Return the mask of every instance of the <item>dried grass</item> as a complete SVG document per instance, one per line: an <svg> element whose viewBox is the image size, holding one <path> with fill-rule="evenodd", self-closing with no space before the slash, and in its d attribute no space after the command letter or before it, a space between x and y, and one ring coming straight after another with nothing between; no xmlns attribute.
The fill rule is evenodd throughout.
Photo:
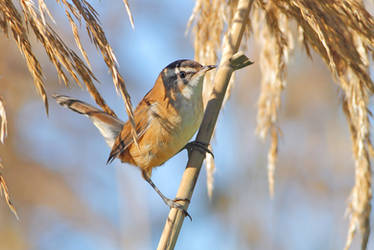
<svg viewBox="0 0 374 250"><path fill-rule="evenodd" d="M294 37L298 37L299 42L310 57L312 49L323 59L344 93L343 102L343 109L346 115L352 136L353 153L355 161L355 185L351 193L349 206L350 224L346 246L347 250L350 246L357 228L363 236L361 248L366 250L370 229L370 217L372 192L371 187L371 166L369 154L373 155L374 151L370 139L369 106L369 97L373 94L374 86L369 74L369 57L373 55L374 41L374 20L360 0L347 0L343 1L333 0L324 1L302 0L271 0L267 1L257 0L250 17L253 23L255 39L261 44L260 65L262 72L261 92L258 104L257 127L256 131L261 138L270 136L271 144L268 156L269 190L272 195L274 191L274 171L277 159L278 145L278 139L281 133L278 122L278 114L281 103L280 96L286 85L286 73L289 56L293 50ZM211 64L216 62L223 32L226 24L232 21L230 14L237 1L210 0L197 0L188 27L195 21L193 29L195 52L195 58L201 62ZM293 34L290 29L290 21L297 26L297 34Z"/></svg>
<svg viewBox="0 0 374 250"><path fill-rule="evenodd" d="M135 141L137 142L133 117L132 107L130 97L126 89L125 83L118 69L114 53L99 22L97 13L93 7L85 0L56 0L64 9L67 17L72 29L76 45L83 56L85 62L70 48L66 45L60 37L48 23L46 17L48 17L54 22L53 17L48 9L44 0L38 0L38 8L35 7L35 1L31 0L20 0L16 1L8 0L0 1L0 30L7 36L11 35L17 45L19 50L24 57L29 71L34 79L34 84L39 94L43 100L46 112L48 115L48 101L42 68L37 57L33 52L30 40L30 34L33 33L38 41L43 47L49 59L55 67L59 77L67 87L69 84L69 76L73 79L76 84L82 87L81 80L97 104L106 112L111 115L116 117L116 115L106 103L99 93L94 84L97 80L90 69L90 63L86 52L81 42L77 24L81 25L84 22L88 34L91 41L101 53L104 60L111 73L117 91L119 91L125 103L125 107L130 121L133 126L132 133ZM0 113L2 118L0 138L1 140L6 132L6 123L5 114ZM124 0L125 7L129 16L131 25L133 26L133 20L129 6L126 0ZM2 186L6 198L8 197L5 182L2 178ZM0 111L5 110L0 105Z"/></svg>
<svg viewBox="0 0 374 250"><path fill-rule="evenodd" d="M97 90L93 83L96 79L94 75L89 68L72 49L68 47L54 30L47 22L45 16L49 16L53 20L52 16L43 0L38 0L38 13L32 0L18 0L22 10L22 14L17 9L11 0L5 0L0 2L0 28L7 36L10 30L14 39L25 58L28 68L34 79L34 83L44 102L48 114L48 101L44 83L42 69L37 58L33 53L29 39L29 27L43 47L50 60L57 70L58 76L66 85L69 85L68 73L75 83L81 86L81 81L83 81L89 92L99 106L106 112L114 116L115 114L105 102ZM117 89L121 94L124 100L127 113L132 124L133 124L133 115L131 102L123 78L118 70L116 59L112 49L107 40L104 32L98 21L98 15L94 8L85 0L72 0L72 3L66 0L56 0L65 9L65 13L71 25L76 44L88 65L90 65L89 60L82 44L78 30L77 23L85 22L87 32L91 41L101 53L106 64L112 74L113 81ZM126 8L131 15L126 1L125 1ZM133 24L132 17L130 14L131 23Z"/></svg>
<svg viewBox="0 0 374 250"><path fill-rule="evenodd" d="M370 215L371 207L370 202L372 197L371 184L371 166L368 149L372 146L370 140L369 105L369 97L373 94L374 86L369 74L369 56L372 52L374 45L374 19L365 9L361 1L348 0L344 1L331 1L316 4L316 1L274 1L278 9L284 13L288 18L296 20L300 32L301 42L309 53L309 47L313 48L322 58L326 63L334 77L338 82L344 93L343 107L350 127L353 145L353 153L355 160L355 185L351 194L351 200L349 205L350 225L345 249L349 248L357 228L362 234L362 241L361 248L366 250L370 229Z"/></svg>

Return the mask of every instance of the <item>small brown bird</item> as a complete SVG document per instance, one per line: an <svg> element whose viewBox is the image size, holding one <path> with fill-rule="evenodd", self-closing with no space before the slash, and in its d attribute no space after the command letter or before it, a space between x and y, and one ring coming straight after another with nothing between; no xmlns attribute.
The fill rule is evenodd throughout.
<svg viewBox="0 0 374 250"><path fill-rule="evenodd" d="M108 145L112 149L107 163L111 162L117 157L123 162L139 167L145 180L151 185L169 207L176 207L184 210L182 206L174 200L169 199L162 194L151 179L152 169L161 165L176 154L185 148L197 147L203 153L207 152L211 153L204 144L197 142L188 143L199 127L203 117L202 87L205 74L216 66L212 65L204 66L192 60L178 60L165 67L159 75L153 88L148 92L135 109L134 116L138 138L138 147L134 144L131 132L131 126L129 122L124 122L86 103L66 96L58 95L53 96L59 104L81 114L88 116L104 137Z"/></svg>

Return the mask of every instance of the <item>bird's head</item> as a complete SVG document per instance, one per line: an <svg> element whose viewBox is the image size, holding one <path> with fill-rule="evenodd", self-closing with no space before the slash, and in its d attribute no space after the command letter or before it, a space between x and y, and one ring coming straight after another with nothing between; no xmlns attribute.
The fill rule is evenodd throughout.
<svg viewBox="0 0 374 250"><path fill-rule="evenodd" d="M192 60L178 60L171 63L163 69L160 75L164 84L166 90L171 92L171 96L175 96L176 94L180 93L184 98L189 99L195 94L201 95L202 89L202 85L205 74L210 70L217 67L214 65L210 65L204 66L197 62Z"/></svg>

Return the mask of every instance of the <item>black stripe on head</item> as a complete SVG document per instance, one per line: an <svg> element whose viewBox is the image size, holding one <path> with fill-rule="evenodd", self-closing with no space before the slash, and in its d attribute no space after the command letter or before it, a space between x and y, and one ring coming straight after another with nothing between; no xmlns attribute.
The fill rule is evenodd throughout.
<svg viewBox="0 0 374 250"><path fill-rule="evenodd" d="M201 64L195 61L186 59L182 59L173 62L166 66L165 69L174 69L178 67L188 67L198 69L199 69L203 66Z"/></svg>
<svg viewBox="0 0 374 250"><path fill-rule="evenodd" d="M192 60L182 59L183 60L178 60L171 63L165 67L161 74L165 88L169 90L177 87L178 78L184 82L184 84L187 84L192 75L199 71L203 66L197 62ZM182 77L182 74L187 76L186 78Z"/></svg>

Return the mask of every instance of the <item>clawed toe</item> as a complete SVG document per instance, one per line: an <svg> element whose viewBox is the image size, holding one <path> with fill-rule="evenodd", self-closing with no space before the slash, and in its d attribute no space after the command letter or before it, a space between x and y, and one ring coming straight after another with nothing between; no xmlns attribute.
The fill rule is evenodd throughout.
<svg viewBox="0 0 374 250"><path fill-rule="evenodd" d="M188 153L190 154L193 148L194 149L195 149L204 155L207 153L209 153L214 159L214 155L210 149L208 148L209 144L197 141L194 141L187 143L183 149L187 149Z"/></svg>
<svg viewBox="0 0 374 250"><path fill-rule="evenodd" d="M166 202L166 203L169 207L170 208L176 208L181 210L184 214L186 216L192 221L192 217L190 215L187 211L182 204L176 202L179 201L188 201L189 203L189 199L173 199L175 200L168 199Z"/></svg>
<svg viewBox="0 0 374 250"><path fill-rule="evenodd" d="M175 202L179 201L183 201L188 203L191 201L187 198L180 198L176 197L173 201Z"/></svg>

